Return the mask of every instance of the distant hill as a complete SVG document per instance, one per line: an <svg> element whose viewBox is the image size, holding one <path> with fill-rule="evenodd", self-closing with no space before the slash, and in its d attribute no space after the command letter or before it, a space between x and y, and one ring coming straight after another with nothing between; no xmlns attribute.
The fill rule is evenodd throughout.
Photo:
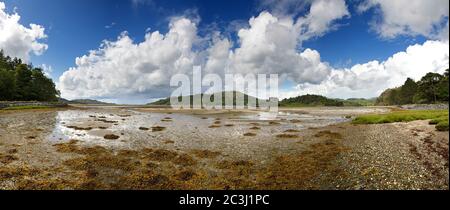
<svg viewBox="0 0 450 210"><path fill-rule="evenodd" d="M314 95L306 94L308 95L304 95L291 98L285 99L280 102L280 106L289 107L301 107L322 106L373 106L375 103L376 99L353 98L347 99L332 99L319 95Z"/></svg>
<svg viewBox="0 0 450 210"><path fill-rule="evenodd" d="M341 100L344 104L344 106L374 106L377 99L375 98L366 99L364 98L350 98L345 100L339 99L337 100Z"/></svg>
<svg viewBox="0 0 450 210"><path fill-rule="evenodd" d="M376 99L352 98L346 100L342 99L331 99L323 96L317 95L309 95L309 94L286 99L279 102L279 106L286 107L299 107L322 106L370 106L374 105ZM248 105L248 101L249 97L254 99L257 101L257 105L259 105L259 101L263 100L247 95L240 92L234 91L233 94L233 105L237 104L236 103L236 96L244 97L244 105ZM170 98L166 98L148 104L146 105L157 106L170 106ZM222 92L222 103L224 106L225 100L225 93L227 92ZM185 96L191 98L191 106L192 104L193 94L189 96ZM202 98L205 94L201 94ZM210 97L214 97L211 94Z"/></svg>
<svg viewBox="0 0 450 210"><path fill-rule="evenodd" d="M344 102L340 100L332 99L330 99L326 97L318 95L311 95L307 94L309 95L304 95L291 98L285 99L280 102L280 106L292 107L313 106L344 106Z"/></svg>
<svg viewBox="0 0 450 210"><path fill-rule="evenodd" d="M70 101L66 99L62 98L58 98L57 101L61 103L66 103L66 104L70 103Z"/></svg>
<svg viewBox="0 0 450 210"><path fill-rule="evenodd" d="M255 99L258 106L260 100L261 102L262 100L237 91L233 91L233 99L230 99L233 101L233 105L236 105L236 98L244 98L244 105L247 106L248 104L249 99ZM170 100L170 98L166 98L148 104L146 105L161 106L169 106L171 105ZM226 93L230 93L228 92L222 92L222 104L224 107L226 99L231 100L227 98L226 97ZM191 102L191 106L193 101L194 95L190 95L185 97L190 97ZM214 96L213 94L212 94L206 94L207 97L209 95L213 100ZM200 94L201 97L205 96L205 94ZM177 99L181 100L181 96ZM199 96L197 95L195 95L195 96Z"/></svg>
<svg viewBox="0 0 450 210"><path fill-rule="evenodd" d="M97 100L87 99L79 99L71 100L69 101L65 99L62 99L68 101L68 102L65 103L75 104L89 104L106 105L111 105L114 103L110 103L102 102Z"/></svg>

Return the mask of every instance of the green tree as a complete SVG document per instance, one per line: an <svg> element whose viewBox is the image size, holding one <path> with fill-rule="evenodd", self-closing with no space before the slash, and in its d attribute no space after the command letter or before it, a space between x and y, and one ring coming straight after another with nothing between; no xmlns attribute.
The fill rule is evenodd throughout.
<svg viewBox="0 0 450 210"><path fill-rule="evenodd" d="M15 83L13 71L9 71L5 69L1 69L0 67L0 101L3 100L12 100L14 97L15 86L14 82Z"/></svg>
<svg viewBox="0 0 450 210"><path fill-rule="evenodd" d="M393 88L387 98L387 103L390 105L394 105L399 104L400 98L399 100L400 96L399 98L400 92L400 88L395 88L394 90Z"/></svg>
<svg viewBox="0 0 450 210"><path fill-rule="evenodd" d="M408 77L403 86L400 87L398 94L398 99L399 99L398 103L401 104L409 104L413 103L413 99L415 94L416 94L418 86L416 82L413 79L409 78Z"/></svg>
<svg viewBox="0 0 450 210"><path fill-rule="evenodd" d="M446 69L445 73L444 74L439 83L437 92L437 96L439 101L444 101L448 102L449 98L449 69Z"/></svg>
<svg viewBox="0 0 450 210"><path fill-rule="evenodd" d="M30 100L49 101L57 100L60 92L56 90L55 85L51 79L46 77L41 68L35 68L31 65L24 64L21 59L6 56L1 49L0 52L0 100L21 100L26 101Z"/></svg>
<svg viewBox="0 0 450 210"><path fill-rule="evenodd" d="M27 65L23 64L20 64L16 66L15 71L16 91L16 99L18 100L22 100L26 101L27 100L32 100L30 99L32 87L32 74Z"/></svg>
<svg viewBox="0 0 450 210"><path fill-rule="evenodd" d="M41 101L53 101L57 100L57 95L59 95L58 91L55 89L55 85L52 81L52 80L46 77L43 72L41 68L36 68L31 71L32 72L32 76L31 97L30 99Z"/></svg>
<svg viewBox="0 0 450 210"><path fill-rule="evenodd" d="M422 77L422 79L417 83L418 85L418 91L416 95L415 96L415 100L421 103L434 103L438 102L438 96L439 86L444 76L441 75L436 73L431 73L431 72Z"/></svg>

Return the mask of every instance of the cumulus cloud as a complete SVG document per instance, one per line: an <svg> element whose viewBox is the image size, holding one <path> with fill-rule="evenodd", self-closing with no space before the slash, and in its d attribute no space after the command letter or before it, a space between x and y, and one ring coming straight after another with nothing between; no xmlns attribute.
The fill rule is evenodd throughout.
<svg viewBox="0 0 450 210"><path fill-rule="evenodd" d="M302 41L322 35L333 28L336 20L349 16L345 2L320 0L312 2L307 15L295 18L291 16L278 16L266 11L250 19L248 24L238 30L236 44L218 31L199 37L197 27L199 21L184 17L171 18L168 33L162 34L158 31L146 33L144 42L135 43L125 32L114 41L105 41L98 49L76 59L76 66L63 73L57 85L65 98L92 98L113 100L119 98L160 98L170 95L169 81L171 76L178 73L191 74L193 66L198 65L203 66L204 73L236 73L279 74L282 81L290 81L296 85L295 89L280 91L281 98L303 94L320 94L332 97L375 97L385 89L400 85L409 77L417 80L430 71L442 73L449 66L448 41L428 41L422 44L413 45L383 61L374 61L355 65L350 68L334 68L322 60L319 52L312 49L300 50ZM324 8L332 6L337 9L329 15Z"/></svg>
<svg viewBox="0 0 450 210"><path fill-rule="evenodd" d="M300 29L294 20L290 17L278 18L267 12L262 12L261 14L250 19L248 27L238 30L239 47L232 49L233 45L232 41L222 36L218 32L201 38L197 34L197 18L191 19L184 17L171 18L168 34L162 34L157 31L152 33L147 33L144 41L136 44L126 33L121 35L116 41L104 41L100 48L92 51L87 55L76 58L76 66L63 73L59 80L58 86L61 90L63 97L72 98L104 98L127 97L143 97L154 98L167 96L169 91L168 82L171 76L178 73L191 74L193 65L199 65L204 67L206 73L262 73L273 74L277 73L296 82L320 83L330 72L330 67L321 61L319 53L315 50L307 49L302 52L297 52L301 34Z"/></svg>
<svg viewBox="0 0 450 210"><path fill-rule="evenodd" d="M24 26L19 23L20 19L20 15L15 12L12 14L8 14L5 9L5 4L2 2L0 2L0 49L3 49L6 54L13 57L18 57L28 62L30 53L35 53L33 54L39 55L46 51L48 47L47 45L41 42L41 40L47 37L45 33L45 28L42 26L34 24L30 24L29 27Z"/></svg>
<svg viewBox="0 0 450 210"><path fill-rule="evenodd" d="M293 16L304 11L307 6L311 4L312 0L299 1L297 0L263 0L259 1L259 7L261 10L265 10L270 12L278 16Z"/></svg>
<svg viewBox="0 0 450 210"><path fill-rule="evenodd" d="M297 26L300 27L300 32L302 33L301 40L307 40L313 37L321 36L325 33L336 28L338 26L333 24L336 20L338 20L351 15L348 11L347 6L344 0L315 0L311 5L309 14L305 17L300 17L297 22Z"/></svg>
<svg viewBox="0 0 450 210"><path fill-rule="evenodd" d="M366 0L358 7L360 12L364 12L371 8L375 8L377 12L381 14L381 18L374 20L373 27L383 38L393 38L399 35L422 35L431 38L444 38L439 36L443 31L447 31L446 39L448 39L448 27L449 5L449 0L394 0Z"/></svg>
<svg viewBox="0 0 450 210"><path fill-rule="evenodd" d="M275 16L280 17L296 17L301 13L307 12L307 15L298 17L298 18L295 24L298 33L301 33L300 40L307 40L311 38L320 36L331 30L336 29L339 25L334 24L335 21L350 16L345 0L308 0L304 1L292 0L264 0L260 2L260 7L268 11Z"/></svg>
<svg viewBox="0 0 450 210"><path fill-rule="evenodd" d="M104 41L100 48L76 59L77 66L63 73L59 80L58 88L61 89L63 97L72 98L79 98L102 97L106 98L143 97L155 98L167 96L168 87L170 76L179 73L183 73L191 71L194 62L196 58L196 54L192 49L193 43L197 40L196 29L196 25L188 19L180 18L171 22L169 31L165 35L159 32L147 33L143 42L139 43L134 43L132 39L125 33L121 34L117 41Z"/></svg>
<svg viewBox="0 0 450 210"><path fill-rule="evenodd" d="M289 78L296 82L301 83L307 82L314 83L320 82L329 72L329 66L325 63L321 63L320 55L316 50L307 49L302 52L297 52L297 46L300 34L295 26L295 24L291 18L284 18L280 19L267 12L262 12L258 17L252 18L249 22L251 27L242 29L237 33L240 41L240 46L234 51L230 57L230 70L234 73L251 73L278 74L286 78Z"/></svg>
<svg viewBox="0 0 450 210"><path fill-rule="evenodd" d="M410 46L404 51L395 54L384 61L372 61L362 64L358 64L346 69L332 69L327 79L319 84L299 84L294 90L285 92L284 96L312 93L320 94L332 97L341 98L359 97L363 98L370 97L376 97L383 91L388 88L396 87L402 85L408 77L418 81L428 72L443 73L445 69L449 68L449 45L448 41L427 41L422 44L417 44Z"/></svg>
<svg viewBox="0 0 450 210"><path fill-rule="evenodd" d="M43 71L44 75L48 77L49 78L53 77L52 76L53 71L53 67L51 65L43 64L39 66Z"/></svg>

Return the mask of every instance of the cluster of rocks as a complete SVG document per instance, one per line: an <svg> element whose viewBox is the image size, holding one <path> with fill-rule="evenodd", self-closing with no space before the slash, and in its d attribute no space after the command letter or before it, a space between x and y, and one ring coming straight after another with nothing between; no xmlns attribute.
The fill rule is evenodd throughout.
<svg viewBox="0 0 450 210"><path fill-rule="evenodd" d="M39 106L58 107L64 107L68 105L66 103L58 102L47 102L29 101L0 101L0 109L2 109L10 107L30 106Z"/></svg>
<svg viewBox="0 0 450 210"><path fill-rule="evenodd" d="M411 104L407 105L404 105L398 106L403 109L414 110L436 110L449 109L449 105L447 104Z"/></svg>

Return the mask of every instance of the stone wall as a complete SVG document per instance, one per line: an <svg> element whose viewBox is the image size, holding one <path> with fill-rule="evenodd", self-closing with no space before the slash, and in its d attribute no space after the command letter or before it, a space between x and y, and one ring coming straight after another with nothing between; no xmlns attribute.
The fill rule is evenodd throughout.
<svg viewBox="0 0 450 210"><path fill-rule="evenodd" d="M409 104L411 105L406 105L398 106L403 109L416 110L434 110L449 109L449 104Z"/></svg>
<svg viewBox="0 0 450 210"><path fill-rule="evenodd" d="M39 106L58 107L64 107L68 105L66 103L56 102L47 102L29 101L0 101L0 109L8 108L9 107L28 106Z"/></svg>

